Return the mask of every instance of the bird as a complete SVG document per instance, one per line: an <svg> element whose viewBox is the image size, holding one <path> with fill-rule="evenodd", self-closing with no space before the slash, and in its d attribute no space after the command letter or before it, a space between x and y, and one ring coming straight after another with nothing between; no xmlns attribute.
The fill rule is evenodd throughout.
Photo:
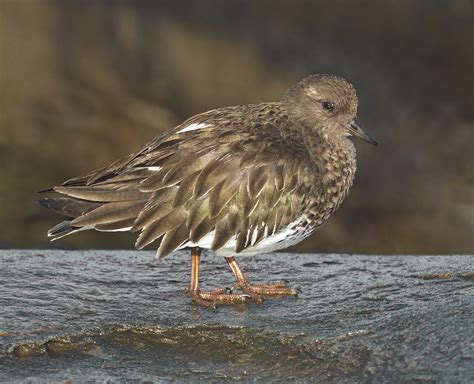
<svg viewBox="0 0 474 384"><path fill-rule="evenodd" d="M217 108L191 117L182 123L157 135L140 150L103 167L66 181L42 192L55 192L56 196L37 200L40 205L64 215L66 219L49 230L47 234L52 241L85 230L110 232L125 231L139 233L134 247L141 249L154 243L160 259L178 250L191 250L191 274L187 292L192 302L209 307L253 301L259 303L267 296L297 296L298 292L285 282L253 285L237 263L236 256L269 253L295 245L310 235L330 217L346 197L354 179L356 168L356 153L353 136L374 145L378 143L356 123L358 100L354 86L342 77L328 74L309 75L289 88L279 101ZM200 290L199 269L203 249L224 257L237 282L229 289Z"/></svg>

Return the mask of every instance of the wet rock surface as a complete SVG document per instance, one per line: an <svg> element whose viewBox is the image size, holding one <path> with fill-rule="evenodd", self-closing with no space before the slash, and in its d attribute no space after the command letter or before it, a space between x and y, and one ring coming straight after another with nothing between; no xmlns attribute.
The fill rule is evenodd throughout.
<svg viewBox="0 0 474 384"><path fill-rule="evenodd" d="M474 379L474 256L393 256L294 254L274 254L238 259L252 281L263 282L288 279L291 285L302 290L299 298L268 299L261 305L222 306L215 310L200 308L190 303L184 292L189 280L189 255L184 251L157 263L152 252L118 251L23 251L0 251L0 381L4 382L165 381L265 381L358 382L471 383ZM203 257L201 282L204 288L231 286L233 280L224 260L210 254Z"/></svg>

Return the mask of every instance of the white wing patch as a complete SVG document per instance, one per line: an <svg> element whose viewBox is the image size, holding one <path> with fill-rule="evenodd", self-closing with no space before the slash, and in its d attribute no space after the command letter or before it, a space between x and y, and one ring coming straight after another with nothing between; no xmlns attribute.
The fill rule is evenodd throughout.
<svg viewBox="0 0 474 384"><path fill-rule="evenodd" d="M101 229L93 228L96 229L97 231L104 232L123 232L130 231L132 227L130 225L129 227L125 227L116 229L111 229L109 230L105 229Z"/></svg>
<svg viewBox="0 0 474 384"><path fill-rule="evenodd" d="M182 133L186 132L193 131L205 128L210 126L209 124L201 123L193 123L180 129L177 133Z"/></svg>
<svg viewBox="0 0 474 384"><path fill-rule="evenodd" d="M146 168L149 170L152 171L158 171L163 167L159 166L151 166Z"/></svg>

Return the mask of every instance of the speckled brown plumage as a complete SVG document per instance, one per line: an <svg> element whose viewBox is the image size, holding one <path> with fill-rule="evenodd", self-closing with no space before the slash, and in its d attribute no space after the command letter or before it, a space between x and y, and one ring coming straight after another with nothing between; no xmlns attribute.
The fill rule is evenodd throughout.
<svg viewBox="0 0 474 384"><path fill-rule="evenodd" d="M291 88L280 102L276 102L218 108L192 117L180 125L164 132L151 141L140 151L100 169L67 181L53 190L69 197L43 199L39 203L70 217L66 221L51 229L48 235L54 239L84 229L94 229L103 231L126 230L140 233L135 245L139 249L153 243L158 247L158 256L163 257L177 249L194 246L211 249L226 256L273 251L293 244L303 239L330 217L343 201L352 183L356 168L356 152L350 136L356 135L373 142L354 122L357 110L357 98L353 87L342 78L326 75L309 76Z"/></svg>

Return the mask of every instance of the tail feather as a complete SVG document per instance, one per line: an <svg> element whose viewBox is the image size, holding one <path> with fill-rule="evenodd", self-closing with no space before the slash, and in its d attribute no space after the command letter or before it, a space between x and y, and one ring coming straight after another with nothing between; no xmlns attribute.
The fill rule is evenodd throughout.
<svg viewBox="0 0 474 384"><path fill-rule="evenodd" d="M71 218L75 218L83 215L97 208L102 204L93 202L74 199L75 198L45 198L37 201L39 205L40 205L46 208L51 209L66 216Z"/></svg>
<svg viewBox="0 0 474 384"><path fill-rule="evenodd" d="M61 238L67 235L81 231L95 229L106 232L126 231L130 230L139 211L144 205L146 201L135 201L116 203L101 203L75 199L76 198L46 198L36 201L39 205L62 214L68 218L47 231L47 236L53 241ZM72 221L76 219L80 221L77 224Z"/></svg>
<svg viewBox="0 0 474 384"><path fill-rule="evenodd" d="M151 172L147 169L141 169L129 175L118 175L117 179L108 177L105 181L111 185L90 186L86 185L89 179L85 177L71 180L61 186L57 186L42 192L57 192L63 194L63 197L42 198L37 201L39 205L57 212L67 217L65 220L50 229L47 234L51 240L57 240L67 235L81 231L94 229L100 231L110 232L121 231L129 231L140 212L147 203L150 193L141 192L138 188L125 188L130 177L135 181L141 179Z"/></svg>
<svg viewBox="0 0 474 384"><path fill-rule="evenodd" d="M83 227L75 227L70 225L71 221L69 220L65 220L48 230L47 235L51 240L52 241L59 239L69 234L85 230L92 229L92 227L85 226Z"/></svg>

